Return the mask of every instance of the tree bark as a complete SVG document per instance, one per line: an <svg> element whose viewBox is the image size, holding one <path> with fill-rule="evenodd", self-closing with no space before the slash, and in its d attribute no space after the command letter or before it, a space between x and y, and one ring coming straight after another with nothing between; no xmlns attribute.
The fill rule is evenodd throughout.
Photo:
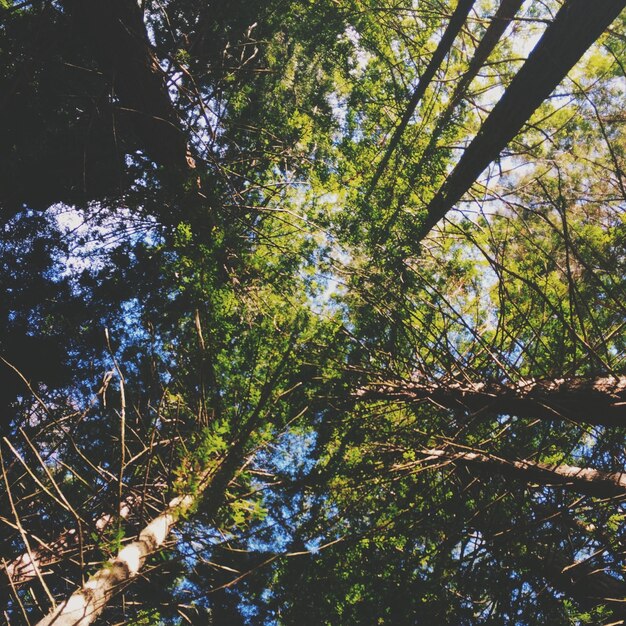
<svg viewBox="0 0 626 626"><path fill-rule="evenodd" d="M76 529L69 529L63 533L55 540L48 544L40 541L41 547L33 551L31 556L27 551L5 564L5 573L13 586L19 586L27 583L37 578L38 574L45 575L45 568L59 561L63 554L69 549L75 548L79 543L78 533ZM129 496L120 504L119 518L126 519L131 513L138 499L133 496ZM94 525L100 536L117 518L110 514L104 514L97 519Z"/></svg>
<svg viewBox="0 0 626 626"><path fill-rule="evenodd" d="M614 20L626 5L626 0L567 0L563 5L527 59L487 118L456 166L428 206L426 218L416 233L417 241L423 239L435 225L463 196L486 167L497 158L501 150L516 136L533 113L552 92L586 51Z"/></svg>
<svg viewBox="0 0 626 626"><path fill-rule="evenodd" d="M120 586L137 575L148 556L161 547L173 527L179 518L190 510L197 498L188 494L173 499L162 513L151 521L141 532L138 539L121 549L115 558L110 561L90 578L81 588L40 621L36 626L87 626L95 621L104 609L111 597Z"/></svg>
<svg viewBox="0 0 626 626"><path fill-rule="evenodd" d="M361 390L357 393L362 399L416 402L428 401L438 406L458 412L473 414L508 415L537 419L558 420L568 420L579 423L609 426L626 426L626 376L585 379L581 378L568 378L548 380L522 380L515 383L502 383L491 381L478 383L456 382L413 382L372 385Z"/></svg>
<svg viewBox="0 0 626 626"><path fill-rule="evenodd" d="M489 471L495 471L502 475L523 481L545 485L563 487L582 494L600 498L617 498L626 496L626 472L608 472L564 464L552 465L526 460L510 460L481 452L467 451L453 451L438 449L422 449L417 453L427 459L473 466ZM398 471L409 470L417 464L422 465L424 460L397 465L393 468Z"/></svg>

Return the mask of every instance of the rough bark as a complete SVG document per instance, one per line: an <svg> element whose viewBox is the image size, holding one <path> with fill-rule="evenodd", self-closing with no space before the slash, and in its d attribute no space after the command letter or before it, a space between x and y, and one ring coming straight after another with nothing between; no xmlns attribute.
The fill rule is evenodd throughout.
<svg viewBox="0 0 626 626"><path fill-rule="evenodd" d="M472 466L526 482L563 487L582 494L600 498L617 498L626 496L626 472L608 472L564 464L553 465L527 460L510 460L481 452L465 451L458 452L439 449L425 449L418 452L420 456L428 459ZM395 470L409 470L415 463L395 466ZM420 464L424 461L416 461Z"/></svg>
<svg viewBox="0 0 626 626"><path fill-rule="evenodd" d="M195 496L185 495L173 499L162 513L151 521L141 532L138 539L122 548L116 556L90 578L82 587L39 622L37 626L86 626L94 622L104 609L111 597L119 587L136 576L149 555L161 547L177 520L191 508L195 502Z"/></svg>
<svg viewBox="0 0 626 626"><path fill-rule="evenodd" d="M429 401L440 407L467 414L511 415L536 419L561 420L570 420L574 422L607 426L626 426L626 376L585 379L581 378L568 378L548 380L523 380L516 383L503 383L488 381L479 383L455 382L409 382L405 383L372 385L359 391L359 396L364 399L378 399L414 402Z"/></svg>
<svg viewBox="0 0 626 626"><path fill-rule="evenodd" d="M403 134L433 78L437 70L449 52L456 37L460 31L473 5L476 0L459 0L458 4L451 17L450 21L433 54L415 90L399 123L394 132L386 151L373 176L366 194L366 203L371 195L398 145Z"/></svg>
<svg viewBox="0 0 626 626"><path fill-rule="evenodd" d="M423 239L428 233L463 196L486 167L497 158L502 149L516 136L533 113L552 92L597 38L605 31L626 5L626 0L567 0L563 5L527 59L485 121L474 139L465 151L459 162L428 206L426 218L416 233L417 241Z"/></svg>

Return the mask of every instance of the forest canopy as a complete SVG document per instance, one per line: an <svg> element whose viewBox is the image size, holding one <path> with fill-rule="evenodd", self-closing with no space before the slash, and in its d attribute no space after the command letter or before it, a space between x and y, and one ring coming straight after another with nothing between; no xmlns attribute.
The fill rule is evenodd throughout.
<svg viewBox="0 0 626 626"><path fill-rule="evenodd" d="M0 0L0 563L0 622L13 625L403 625L626 625L626 0L62 0Z"/></svg>

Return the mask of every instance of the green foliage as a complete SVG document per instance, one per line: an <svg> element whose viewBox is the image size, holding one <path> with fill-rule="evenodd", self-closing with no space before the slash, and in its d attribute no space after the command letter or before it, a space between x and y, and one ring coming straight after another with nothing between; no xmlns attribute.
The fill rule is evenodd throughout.
<svg viewBox="0 0 626 626"><path fill-rule="evenodd" d="M92 8L115 18L94 26L78 2L3 3L0 45L3 127L0 133L0 267L0 356L14 366L0 374L3 481L0 487L0 555L8 561L23 550L24 537L49 547L69 528L78 529L45 566L50 595L61 598L96 562L110 557L178 494L197 498L168 544L102 616L103 624L598 624L624 618L612 594L624 592L623 514L618 501L576 492L572 484L512 474L513 461L624 472L623 426L561 419L560 405L532 395L525 410L497 403L516 384L625 375L625 163L623 15L596 44L478 181L470 181L463 200L425 240L420 235L426 209L522 63L530 45L563 3L551 1L526 5L454 107L449 103L499 3L478 1L373 186L371 181L457 2L397 0L237 1L95 2ZM33 622L45 611L46 594L33 582L11 588L4 611L14 624ZM478 453L503 462L499 469L430 454ZM98 519L123 505L127 496L134 497L127 517L96 533ZM477 408L468 390L473 386L494 398ZM440 399L449 390L466 393L454 404ZM610 406L618 412L623 398L616 392Z"/></svg>
<svg viewBox="0 0 626 626"><path fill-rule="evenodd" d="M158 612L153 610L140 610L137 616L128 623L132 626L159 626L164 623L161 620Z"/></svg>

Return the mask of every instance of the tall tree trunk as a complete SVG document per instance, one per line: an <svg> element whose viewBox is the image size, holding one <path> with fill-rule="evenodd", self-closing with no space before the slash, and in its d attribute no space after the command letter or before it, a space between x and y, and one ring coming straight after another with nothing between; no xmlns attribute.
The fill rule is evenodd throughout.
<svg viewBox="0 0 626 626"><path fill-rule="evenodd" d="M215 460L198 477L193 494L184 494L173 499L162 513L150 522L140 533L138 539L121 549L119 553L90 578L82 587L39 622L36 626L86 626L94 621L102 612L114 594L125 584L137 575L150 555L159 549L180 517L184 517L204 496L209 503L207 510L209 515L217 512L224 502L224 493L242 465L245 450L252 432L257 425L260 411L266 401L262 400L251 418L231 445L228 453L219 460Z"/></svg>
<svg viewBox="0 0 626 626"><path fill-rule="evenodd" d="M204 469L197 474L193 492L181 495L173 499L165 510L148 524L140 533L138 539L126 546L97 572L77 591L40 621L36 626L87 626L94 622L120 587L138 574L149 555L159 549L180 517L186 514L204 497L208 504L205 511L207 515L215 514L224 503L225 491L244 463L246 449L253 434L265 417L263 413L272 402L272 395L292 353L298 330L297 325L293 330L286 350L263 386L256 406L248 418L241 423L229 446L227 452L220 457L205 461ZM280 397L285 398L284 392Z"/></svg>
<svg viewBox="0 0 626 626"><path fill-rule="evenodd" d="M173 499L162 513L151 521L141 532L138 539L122 548L117 555L90 578L82 587L39 622L36 626L87 626L95 621L102 612L112 596L119 587L137 575L149 555L161 547L178 519L190 510L198 497L188 494Z"/></svg>
<svg viewBox="0 0 626 626"><path fill-rule="evenodd" d="M157 163L180 173L195 169L195 162L189 152L186 134L182 132L180 121L169 95L164 73L150 43L141 9L135 0L63 0L63 8L71 14L76 37L82 37L105 75L109 78L114 99L118 102L116 112L118 116L138 139L140 146L150 158Z"/></svg>
<svg viewBox="0 0 626 626"><path fill-rule="evenodd" d="M420 78L417 86L398 125L395 130L386 151L375 172L366 193L365 202L368 201L399 143L404 132L415 112L434 76L446 56L450 51L454 40L460 31L473 5L476 0L459 0L457 6L452 15L450 21L433 54L424 72Z"/></svg>
<svg viewBox="0 0 626 626"><path fill-rule="evenodd" d="M424 449L417 452L423 459L416 461L394 466L395 471L410 471L413 467L422 465L425 460L432 460L472 466L491 472L495 471L502 475L523 481L547 485L564 487L573 491L598 498L621 497L626 496L626 474L622 472L608 472L564 464L553 465L527 460L510 460L482 452L435 449Z"/></svg>
<svg viewBox="0 0 626 626"><path fill-rule="evenodd" d="M523 0L503 0L477 47L467 70L460 78L451 98L442 114L438 118L436 126L431 135L427 146L415 165L411 166L406 178L416 182L426 165L433 157L436 151L437 143L443 132L447 128L458 105L466 94L466 90L497 44L512 19L523 3ZM401 196L393 213L382 229L378 240L382 242L388 238L390 232L402 211L412 191L411 185Z"/></svg>
<svg viewBox="0 0 626 626"><path fill-rule="evenodd" d="M439 117L435 128L430 138L427 146L413 170L410 177L418 177L425 164L431 159L435 152L438 139L449 124L457 107L465 95L468 87L495 48L513 18L525 0L502 0L497 11L480 41L470 62L467 71L461 76L452 96L445 109Z"/></svg>
<svg viewBox="0 0 626 626"><path fill-rule="evenodd" d="M5 573L11 585L16 587L27 583L37 578L38 574L45 575L45 568L59 561L68 550L75 549L79 544L79 538L77 529L73 528L64 532L56 539L50 543L40 542L42 546L31 553L26 552L6 563L4 567ZM103 514L96 520L94 525L98 534L101 535L106 530L118 519L126 519L132 512L140 499L131 495L121 503L119 511L119 518L111 514Z"/></svg>
<svg viewBox="0 0 626 626"><path fill-rule="evenodd" d="M450 381L421 383L413 382L372 385L361 390L357 393L363 399L417 402L428 401L450 410L473 414L506 415L553 420L570 420L575 422L609 426L626 426L626 376L585 379L579 378L544 380L524 380L508 384L489 381L480 383L474 383Z"/></svg>
<svg viewBox="0 0 626 626"><path fill-rule="evenodd" d="M435 225L462 197L485 168L498 156L500 152L518 133L534 112L559 84L578 60L615 19L626 5L626 0L567 0L563 5L550 25L485 121L474 139L465 151L459 162L428 206L426 218L416 233L417 240L423 239Z"/></svg>

